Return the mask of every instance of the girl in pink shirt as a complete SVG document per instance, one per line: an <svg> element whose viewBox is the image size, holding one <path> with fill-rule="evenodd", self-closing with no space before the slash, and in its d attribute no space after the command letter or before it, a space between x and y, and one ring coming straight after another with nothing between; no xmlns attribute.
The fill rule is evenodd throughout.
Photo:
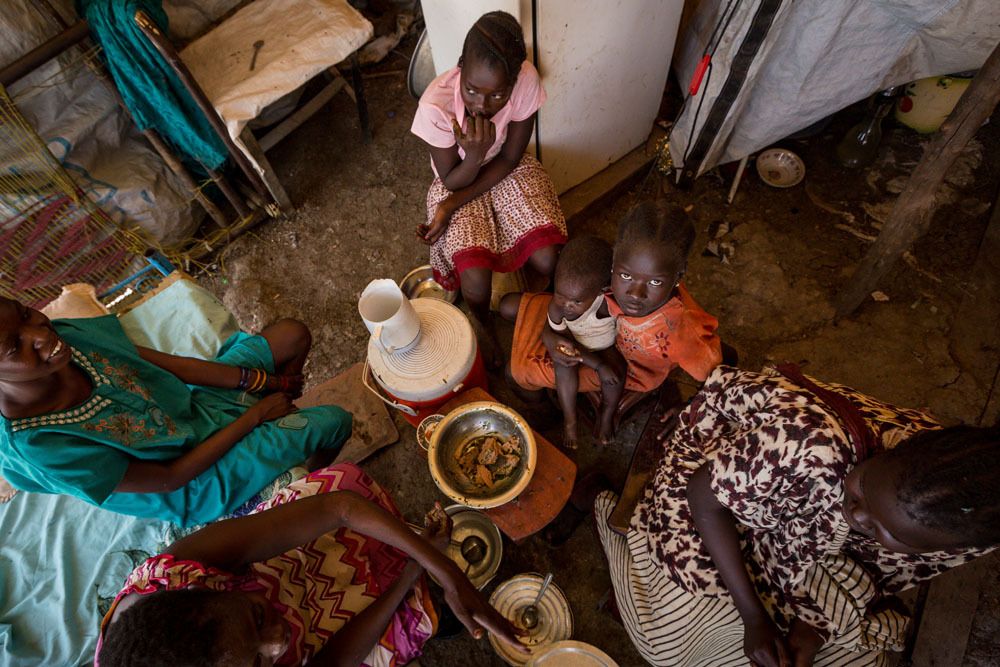
<svg viewBox="0 0 1000 667"><path fill-rule="evenodd" d="M459 288L480 323L487 323L493 271L511 272L527 263L535 272L550 278L554 270L559 246L567 241L567 230L552 181L537 160L525 152L533 130L534 115L546 98L536 69L527 60L522 29L513 15L498 11L483 15L468 32L458 66L436 78L421 97L411 131L429 144L435 178L427 195L427 222L417 228L418 237L431 246L431 262L436 280L447 289Z"/></svg>

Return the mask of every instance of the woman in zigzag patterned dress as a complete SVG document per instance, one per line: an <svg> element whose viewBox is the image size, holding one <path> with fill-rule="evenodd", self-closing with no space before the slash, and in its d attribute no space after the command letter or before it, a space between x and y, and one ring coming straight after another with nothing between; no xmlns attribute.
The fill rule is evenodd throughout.
<svg viewBox="0 0 1000 667"><path fill-rule="evenodd" d="M313 472L258 506L250 516L214 523L173 544L166 553L151 558L134 570L103 621L95 664L105 667L120 665L241 665L360 664L376 667L402 665L421 655L423 645L436 632L437 618L423 574L426 570L441 584L449 606L477 639L484 634L483 627L516 644L512 627L482 597L457 566L442 553L450 539L450 521L439 505L427 514L423 539L404 525L389 495L355 465L339 464Z"/></svg>

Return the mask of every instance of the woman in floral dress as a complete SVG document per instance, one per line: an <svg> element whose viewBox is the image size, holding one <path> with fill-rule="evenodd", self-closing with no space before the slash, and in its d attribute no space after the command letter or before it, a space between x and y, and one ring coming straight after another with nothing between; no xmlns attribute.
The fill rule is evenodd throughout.
<svg viewBox="0 0 1000 667"><path fill-rule="evenodd" d="M720 365L679 417L657 470L635 512L627 536L615 535L606 524L617 498L607 492L597 497L595 511L622 619L636 647L651 664L676 666L885 665L885 650L901 650L907 618L891 595L994 548L1000 541L1000 500L996 491L1000 467L1000 436L995 429L943 428L923 412L890 406L841 385L822 384L802 375L793 367L754 373Z"/></svg>

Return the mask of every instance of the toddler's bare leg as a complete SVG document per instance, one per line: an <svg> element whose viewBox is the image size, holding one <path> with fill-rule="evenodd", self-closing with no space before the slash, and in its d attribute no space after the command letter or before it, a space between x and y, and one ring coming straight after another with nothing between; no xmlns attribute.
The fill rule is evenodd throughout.
<svg viewBox="0 0 1000 667"><path fill-rule="evenodd" d="M555 377L557 394L564 421L564 437L563 444L566 449L573 450L577 449L577 419L576 404L579 382L579 366L565 366L555 363Z"/></svg>
<svg viewBox="0 0 1000 667"><path fill-rule="evenodd" d="M599 432L598 437L601 444L610 444L613 440L615 428L615 414L625 386L627 364L616 346L596 352L605 364L608 370L601 374L601 391L602 396ZM616 378L618 382L609 382L607 376L609 372Z"/></svg>
<svg viewBox="0 0 1000 667"><path fill-rule="evenodd" d="M502 318L510 322L516 322L516 320L522 297L522 293L518 292L512 292L503 296L500 302L499 311Z"/></svg>

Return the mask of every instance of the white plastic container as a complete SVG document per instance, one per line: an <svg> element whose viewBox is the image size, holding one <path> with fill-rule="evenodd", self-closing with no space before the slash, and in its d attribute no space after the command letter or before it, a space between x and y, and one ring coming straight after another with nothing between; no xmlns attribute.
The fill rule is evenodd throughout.
<svg viewBox="0 0 1000 667"><path fill-rule="evenodd" d="M463 312L452 304L436 299L413 299L411 303L420 320L420 335L415 345L405 352L386 353L374 339L369 341L365 379L366 386L388 404L404 413L406 419L415 425L461 391L476 386L486 389L486 374L472 326ZM386 396L368 383L368 370L377 383Z"/></svg>

